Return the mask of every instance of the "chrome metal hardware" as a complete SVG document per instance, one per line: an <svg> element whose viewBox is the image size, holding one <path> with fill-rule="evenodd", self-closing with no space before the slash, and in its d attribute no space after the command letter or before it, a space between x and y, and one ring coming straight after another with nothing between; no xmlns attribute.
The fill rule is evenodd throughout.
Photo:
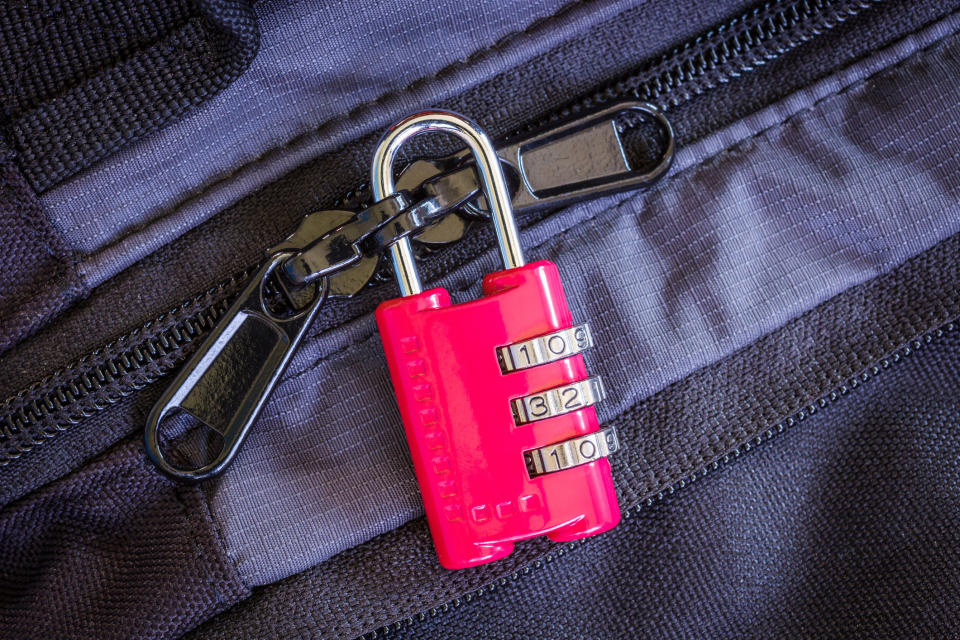
<svg viewBox="0 0 960 640"><path fill-rule="evenodd" d="M414 291L416 277L408 271L413 259L409 239L421 239L428 244L445 244L461 239L471 219L490 216L482 186L492 183L495 168L502 172L497 211L510 204L516 214L541 206L559 206L592 197L650 185L668 172L674 156L674 136L669 122L655 106L639 101L623 101L578 116L516 141L494 145L481 133L487 147L482 172L469 149L443 159L416 161L394 183L392 165L397 151L409 138L429 130L456 134L452 123L424 124L439 111L419 113L395 125L383 138L371 183L375 204L323 236L313 231L316 218L338 216L343 212L317 212L306 217L298 230L278 247L298 250L283 268L289 282L299 285L324 276L358 270L356 274L333 277L331 295L354 295L365 285L361 273L372 279L380 252L389 249L403 291ZM657 165L640 171L630 166L617 121L629 114L648 118L661 129L665 141ZM515 224L495 220L501 247L518 246ZM520 264L504 247L504 265ZM477 135L463 134L475 144L481 144ZM389 199L376 197L391 192Z"/></svg>
<svg viewBox="0 0 960 640"><path fill-rule="evenodd" d="M588 323L584 323L502 347L498 348L497 353L501 368L506 373L521 370L556 361L575 355L594 346Z"/></svg>
<svg viewBox="0 0 960 640"><path fill-rule="evenodd" d="M504 266L508 269L521 266L525 263L512 207L509 190L493 143L478 125L467 118L448 111L437 110L415 114L398 122L381 138L374 156L371 172L371 188L373 198L376 202L395 194L393 165L400 148L413 137L428 132L439 132L453 134L467 144L475 164L479 184L488 201ZM401 295L406 296L420 293L422 289L408 235L397 237L389 249Z"/></svg>
<svg viewBox="0 0 960 640"><path fill-rule="evenodd" d="M600 377L591 377L579 381L512 400L512 405L515 421L519 425L546 419L581 409L596 404L604 399L605 393Z"/></svg>
<svg viewBox="0 0 960 640"><path fill-rule="evenodd" d="M619 449L619 443L615 429L611 427L604 427L598 431L579 437L525 452L524 456L528 472L531 477L562 471L606 457Z"/></svg>

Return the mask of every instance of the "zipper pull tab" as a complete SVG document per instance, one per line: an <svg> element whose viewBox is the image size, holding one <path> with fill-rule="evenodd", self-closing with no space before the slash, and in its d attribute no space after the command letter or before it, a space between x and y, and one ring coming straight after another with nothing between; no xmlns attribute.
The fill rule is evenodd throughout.
<svg viewBox="0 0 960 640"><path fill-rule="evenodd" d="M514 211L518 213L544 206L564 206L580 200L653 185L669 171L675 154L675 136L670 122L656 106L642 101L629 100L617 102L595 110L589 110L517 140L498 143L496 149L509 184ZM470 217L488 218L489 214L485 197L479 193L479 180L467 150L436 160L420 160L413 163L401 174L396 187L449 202L466 201L461 210ZM661 141L652 167L634 167L630 159L633 155L624 143L624 134L642 124L652 125L658 132L653 136ZM465 233L469 220L452 214L413 238L423 244L447 244L459 240Z"/></svg>
<svg viewBox="0 0 960 640"><path fill-rule="evenodd" d="M266 301L264 287L276 269L295 254L287 250L271 256L196 352L183 367L153 407L147 421L145 443L147 455L163 472L176 479L194 483L217 475L232 461L327 295L330 279L324 278L314 286L313 298L302 308L293 310L288 316L277 315ZM212 462L197 468L178 468L166 458L159 443L160 422L178 410L185 412L220 434L223 440L221 449Z"/></svg>
<svg viewBox="0 0 960 640"><path fill-rule="evenodd" d="M675 150L674 132L669 121L656 106L642 101L621 101L597 110L588 112L497 149L498 156L515 172L518 184L513 197L514 210L521 211L539 206L567 204L583 199L649 186L665 175L672 163ZM664 144L656 165L648 169L633 168L621 134L639 119L647 119L658 127Z"/></svg>

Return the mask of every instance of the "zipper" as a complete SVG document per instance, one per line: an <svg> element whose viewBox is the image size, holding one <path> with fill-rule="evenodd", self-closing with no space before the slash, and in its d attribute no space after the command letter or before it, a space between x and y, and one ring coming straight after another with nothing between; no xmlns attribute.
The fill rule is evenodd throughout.
<svg viewBox="0 0 960 640"><path fill-rule="evenodd" d="M433 110L412 115L390 128L375 152L372 169L374 203L358 212L320 211L308 215L281 246L268 249L268 260L207 339L181 369L156 402L146 421L145 450L152 462L171 478L194 483L222 473L234 458L301 341L328 296L351 297L367 287L384 255L389 253L402 297L423 293L411 242L424 232L441 233L461 208L492 220L505 269L515 269L525 264L513 213L546 206L559 206L589 197L653 184L669 171L675 150L672 126L657 108L640 101L622 101L585 113L513 142L497 146L469 119L449 111ZM161 422L181 410L221 435L221 445L211 461L196 467L177 466L162 452ZM393 174L394 161L403 143L421 133L439 131L455 135L470 146L471 155L456 154L427 165L436 175L411 181L409 189L397 190ZM621 136L630 121L647 117L666 141L653 168L631 167ZM470 221L462 221L436 242L454 243L461 239Z"/></svg>
<svg viewBox="0 0 960 640"><path fill-rule="evenodd" d="M227 301L239 291L253 267L70 364L6 399L0 406L0 467L5 466L72 427L173 371L213 329L228 307ZM616 99L645 100L667 111L780 56L876 4L882 0L778 0L764 4L640 67L635 73L569 105L518 131L513 139L565 119L587 113ZM487 248L473 241L469 251L476 253ZM346 196L352 198L357 189Z"/></svg>
<svg viewBox="0 0 960 640"><path fill-rule="evenodd" d="M884 372L901 363L908 357L932 342L957 329L957 322L953 321L914 339L904 346L849 379L843 384L818 398L802 409L739 446L729 453L674 482L622 512L624 518L629 519L643 510L651 507L698 480L731 464L747 453L844 398ZM532 562L510 573L439 605L425 609L401 620L383 625L360 636L364 640L373 640L388 637L404 629L457 608L502 587L519 582L536 571L589 543L591 539L581 539L558 545Z"/></svg>

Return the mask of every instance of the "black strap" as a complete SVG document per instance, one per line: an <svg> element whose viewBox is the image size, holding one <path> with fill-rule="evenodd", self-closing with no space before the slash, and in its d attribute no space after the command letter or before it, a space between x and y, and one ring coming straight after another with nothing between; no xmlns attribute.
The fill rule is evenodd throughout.
<svg viewBox="0 0 960 640"><path fill-rule="evenodd" d="M259 46L259 31L250 0L83 0L76 2L37 0L27 3L16 3L0 13L0 96L6 133L15 150L24 176L36 191L46 190L126 144L155 131L228 86L249 66Z"/></svg>

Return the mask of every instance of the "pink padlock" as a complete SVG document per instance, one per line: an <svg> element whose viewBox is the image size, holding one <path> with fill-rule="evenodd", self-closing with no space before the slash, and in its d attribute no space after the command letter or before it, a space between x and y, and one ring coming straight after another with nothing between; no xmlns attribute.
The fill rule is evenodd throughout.
<svg viewBox="0 0 960 640"><path fill-rule="evenodd" d="M607 456L619 447L614 429L600 427L593 405L605 395L599 378L589 377L581 352L593 345L588 325L574 325L556 266L546 260L525 266L506 182L494 148L488 137L472 121L451 112L435 111L414 115L391 128L380 142L373 164L373 197L376 202L394 193L392 166L399 148L413 136L426 131L443 131L461 137L471 149L491 212L506 269L483 278L483 298L455 305L442 287L422 292L409 243L405 238L390 248L403 297L381 303L376 315L430 528L441 564L451 570L495 561L511 553L516 541L543 535L557 541L575 540L609 530L619 522L620 515Z"/></svg>

